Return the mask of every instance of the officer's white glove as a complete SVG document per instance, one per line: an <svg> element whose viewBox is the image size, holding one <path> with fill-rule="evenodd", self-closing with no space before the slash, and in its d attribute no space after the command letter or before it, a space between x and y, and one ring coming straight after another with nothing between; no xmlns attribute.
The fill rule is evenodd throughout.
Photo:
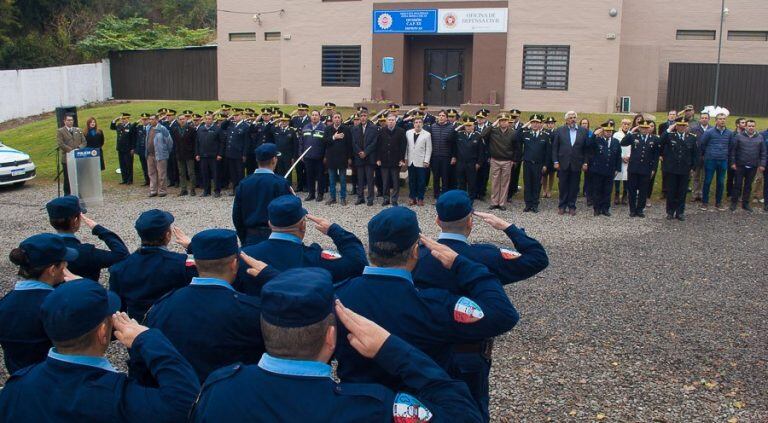
<svg viewBox="0 0 768 423"><path fill-rule="evenodd" d="M374 322L344 307L340 300L337 299L335 303L336 314L349 332L347 336L351 346L362 355L367 358L374 358L390 335L390 333Z"/></svg>

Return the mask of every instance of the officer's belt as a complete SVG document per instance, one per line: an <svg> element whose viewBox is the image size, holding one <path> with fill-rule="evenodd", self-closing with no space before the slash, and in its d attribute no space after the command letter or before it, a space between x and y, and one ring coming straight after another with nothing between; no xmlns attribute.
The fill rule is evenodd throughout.
<svg viewBox="0 0 768 423"><path fill-rule="evenodd" d="M474 353L483 355L486 359L490 360L492 356L492 352L494 341L493 339L488 339L478 343L454 344L452 347L452 351L455 353Z"/></svg>

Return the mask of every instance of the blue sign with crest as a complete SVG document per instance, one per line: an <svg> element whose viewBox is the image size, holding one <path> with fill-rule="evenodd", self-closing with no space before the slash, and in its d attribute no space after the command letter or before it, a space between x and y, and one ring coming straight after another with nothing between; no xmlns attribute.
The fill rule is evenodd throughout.
<svg viewBox="0 0 768 423"><path fill-rule="evenodd" d="M413 9L411 10L373 10L373 33L437 33L437 9Z"/></svg>

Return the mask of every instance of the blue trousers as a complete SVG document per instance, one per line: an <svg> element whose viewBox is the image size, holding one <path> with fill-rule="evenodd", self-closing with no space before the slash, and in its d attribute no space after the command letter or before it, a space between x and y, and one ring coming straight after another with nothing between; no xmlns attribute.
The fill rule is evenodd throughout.
<svg viewBox="0 0 768 423"><path fill-rule="evenodd" d="M706 205L709 203L709 194L712 181L715 174L717 175L716 184L716 204L721 204L723 195L725 178L728 165L726 160L705 160L705 175L702 193L702 203Z"/></svg>
<svg viewBox="0 0 768 423"><path fill-rule="evenodd" d="M328 169L330 186L329 190L331 198L336 199L336 183L338 179L340 186L340 199L346 199L347 194L346 179L346 169Z"/></svg>
<svg viewBox="0 0 768 423"><path fill-rule="evenodd" d="M428 169L426 168L417 167L410 165L408 172L409 196L410 199L423 200L424 198L426 186L426 180Z"/></svg>

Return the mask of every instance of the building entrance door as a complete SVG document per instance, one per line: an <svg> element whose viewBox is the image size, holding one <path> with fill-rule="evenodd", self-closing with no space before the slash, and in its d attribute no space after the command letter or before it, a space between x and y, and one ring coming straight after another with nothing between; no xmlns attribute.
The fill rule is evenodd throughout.
<svg viewBox="0 0 768 423"><path fill-rule="evenodd" d="M427 104L445 106L458 106L463 103L464 95L464 49L425 49L424 100Z"/></svg>

